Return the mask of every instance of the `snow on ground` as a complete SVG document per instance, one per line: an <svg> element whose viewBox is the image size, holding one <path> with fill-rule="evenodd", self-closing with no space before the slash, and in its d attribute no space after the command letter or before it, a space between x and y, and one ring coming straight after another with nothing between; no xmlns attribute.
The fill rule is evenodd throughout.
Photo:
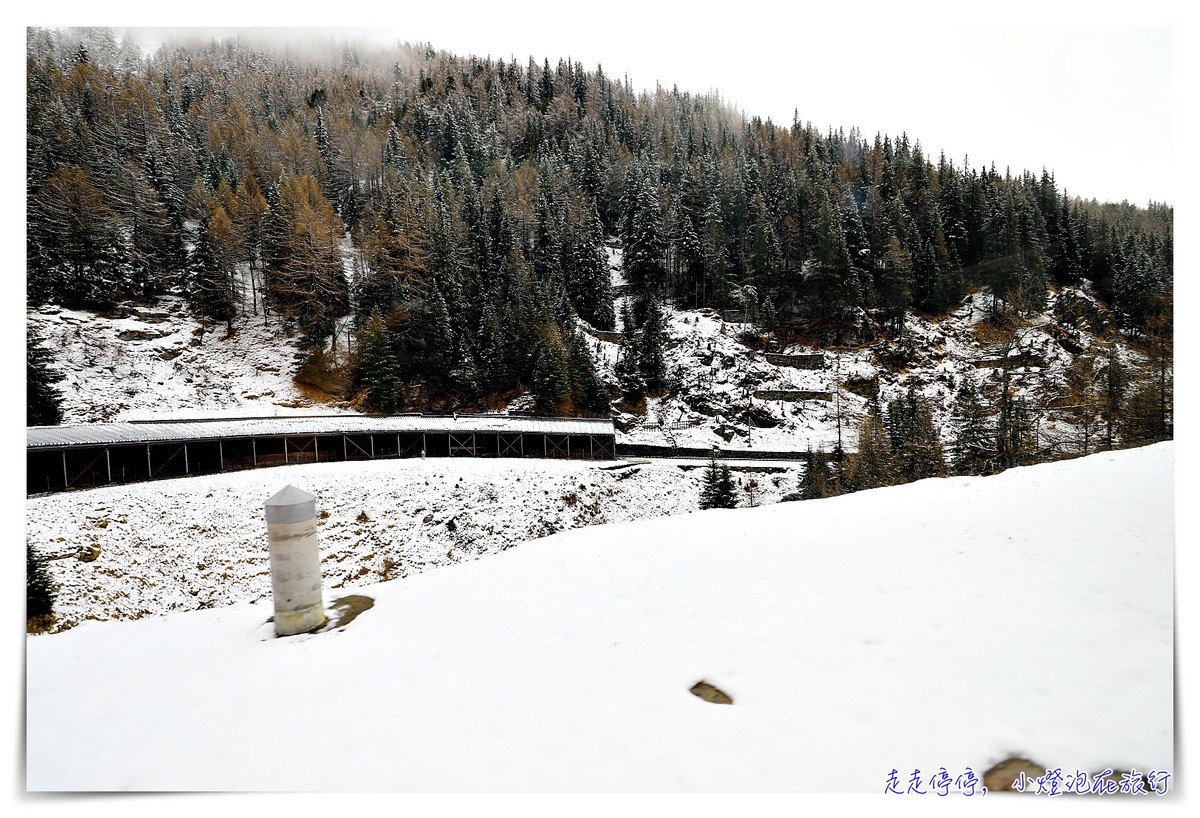
<svg viewBox="0 0 1200 818"><path fill-rule="evenodd" d="M26 501L26 537L40 553L51 557L50 570L61 587L56 608L60 629L85 620L128 619L269 598L270 588L263 501L289 483L317 495L326 588L406 577L425 570L499 552L523 541L571 528L697 511L703 469L692 463L604 464L546 460L410 459L381 461L298 465L44 495ZM755 503L772 503L797 490L801 469L774 462L770 471L734 471L746 488L754 481ZM750 495L743 489L739 500L749 505Z"/></svg>
<svg viewBox="0 0 1200 818"><path fill-rule="evenodd" d="M613 287L622 287L627 285L623 271L623 248L620 247L619 241L614 240L610 243L605 245L605 253L607 255L611 278L611 283Z"/></svg>
<svg viewBox="0 0 1200 818"><path fill-rule="evenodd" d="M837 438L837 404L833 401L749 401L746 392L758 390L832 391L837 380L832 370L803 370L769 364L761 354L754 354L736 338L743 325L725 323L714 311L670 311L666 312L669 340L666 351L668 373L684 385L678 396L649 399L645 419L624 418L635 423L620 439L629 442L686 447L753 449L768 451L804 451L809 448L831 450ZM846 422L865 407L865 400L843 389L841 396ZM746 409L750 404L758 414L746 425ZM848 448L853 439L850 425L844 431ZM834 354L827 355L831 367L836 363Z"/></svg>
<svg viewBox="0 0 1200 818"><path fill-rule="evenodd" d="M274 317L246 316L233 321L234 333L227 336L227 325L197 320L181 297L166 296L156 299L154 306L130 306L126 317L106 318L91 312L48 306L27 313L27 321L39 330L47 347L54 352L54 367L66 377L57 386L63 397L64 423L110 422L161 418L265 416L340 411L326 404L316 407L297 388L293 380L297 350Z"/></svg>
<svg viewBox="0 0 1200 818"><path fill-rule="evenodd" d="M122 622L88 622L64 633L27 637L27 785L34 790L865 791L881 795L891 770L899 770L902 790L912 770L978 773L1013 753L1065 771L1173 770L1173 443L1006 471L994 477L934 480L822 500L581 528L523 544L497 555L383 583L325 589L326 606L345 593L367 594L375 604L343 627L312 635L275 639L263 601ZM705 703L687 691L702 679L730 694L733 706ZM888 803L940 803L933 795Z"/></svg>

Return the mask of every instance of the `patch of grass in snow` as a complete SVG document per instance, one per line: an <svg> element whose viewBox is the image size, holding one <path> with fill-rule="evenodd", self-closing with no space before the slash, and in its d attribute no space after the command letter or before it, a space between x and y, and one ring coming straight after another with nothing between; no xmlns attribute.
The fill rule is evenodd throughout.
<svg viewBox="0 0 1200 818"><path fill-rule="evenodd" d="M1008 342L1015 331L1030 325L1015 313L1002 308L996 313L988 316L970 327L971 334L981 343L991 346Z"/></svg>
<svg viewBox="0 0 1200 818"><path fill-rule="evenodd" d="M56 626L56 616L52 613L47 614L38 614L27 619L27 633L32 634L37 634L49 632Z"/></svg>
<svg viewBox="0 0 1200 818"><path fill-rule="evenodd" d="M331 623L326 626L325 630L339 629L344 627L354 620L358 615L374 606L374 598L362 595L348 595L334 600L331 605L333 615L329 617Z"/></svg>

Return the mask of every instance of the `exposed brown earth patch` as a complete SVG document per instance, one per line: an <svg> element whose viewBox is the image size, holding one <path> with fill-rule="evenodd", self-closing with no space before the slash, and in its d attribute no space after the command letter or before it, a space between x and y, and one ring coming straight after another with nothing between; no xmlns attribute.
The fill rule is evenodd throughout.
<svg viewBox="0 0 1200 818"><path fill-rule="evenodd" d="M363 595L350 595L334 600L331 606L333 613L328 629L343 628L352 621L361 613L373 607L375 601L371 598Z"/></svg>
<svg viewBox="0 0 1200 818"><path fill-rule="evenodd" d="M1016 757L1010 757L989 768L983 775L983 784L989 792L1018 792L1012 787L1023 771L1026 780L1038 778L1046 774L1046 769L1027 759ZM1025 792L1034 792L1035 788L1026 787Z"/></svg>
<svg viewBox="0 0 1200 818"><path fill-rule="evenodd" d="M733 704L732 698L722 691L714 686L704 681L700 681L691 687L689 692L707 702L719 704Z"/></svg>

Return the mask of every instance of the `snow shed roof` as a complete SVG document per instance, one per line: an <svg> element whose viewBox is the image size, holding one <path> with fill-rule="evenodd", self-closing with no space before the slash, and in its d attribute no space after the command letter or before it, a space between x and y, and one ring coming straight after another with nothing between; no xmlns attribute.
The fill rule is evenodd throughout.
<svg viewBox="0 0 1200 818"><path fill-rule="evenodd" d="M611 419L548 418L499 415L459 415L456 420L453 416L409 415L379 417L347 415L298 417L80 424L27 428L27 449L136 443L151 443L214 439L292 435L398 433L529 433L536 434L614 436L614 428Z"/></svg>

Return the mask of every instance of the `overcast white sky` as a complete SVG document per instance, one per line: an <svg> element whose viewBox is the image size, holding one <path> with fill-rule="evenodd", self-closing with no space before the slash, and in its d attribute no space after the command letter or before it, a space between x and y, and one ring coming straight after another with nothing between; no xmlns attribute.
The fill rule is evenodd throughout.
<svg viewBox="0 0 1200 818"><path fill-rule="evenodd" d="M858 126L865 135L909 133L934 161L941 149L959 165L967 154L975 167L994 161L999 169L1052 169L1061 187L1078 196L1144 204L1150 200L1174 202L1173 149L1174 109L1175 3L1139 2L1137 11L1110 11L1105 2L1006 2L1003 14L955 8L938 0L916 0L901 4L864 0L819 12L796 5L747 1L666 9L624 0L595 3L470 2L403 4L377 21L391 25L276 31L283 37L328 36L424 42L455 53L543 59L569 56L591 70L599 62L613 77L628 74L635 86L653 89L656 82L699 93L713 88L747 113L790 125L794 111L820 128ZM183 12L183 19L166 19L157 11L144 22L203 24L225 19L260 25L278 21L278 14L223 14L208 5L203 15ZM349 18L330 19L327 6L320 20L351 24ZM297 22L313 22L312 15L299 14ZM209 28L214 36L235 30ZM1109 28L1079 28L1080 22Z"/></svg>

